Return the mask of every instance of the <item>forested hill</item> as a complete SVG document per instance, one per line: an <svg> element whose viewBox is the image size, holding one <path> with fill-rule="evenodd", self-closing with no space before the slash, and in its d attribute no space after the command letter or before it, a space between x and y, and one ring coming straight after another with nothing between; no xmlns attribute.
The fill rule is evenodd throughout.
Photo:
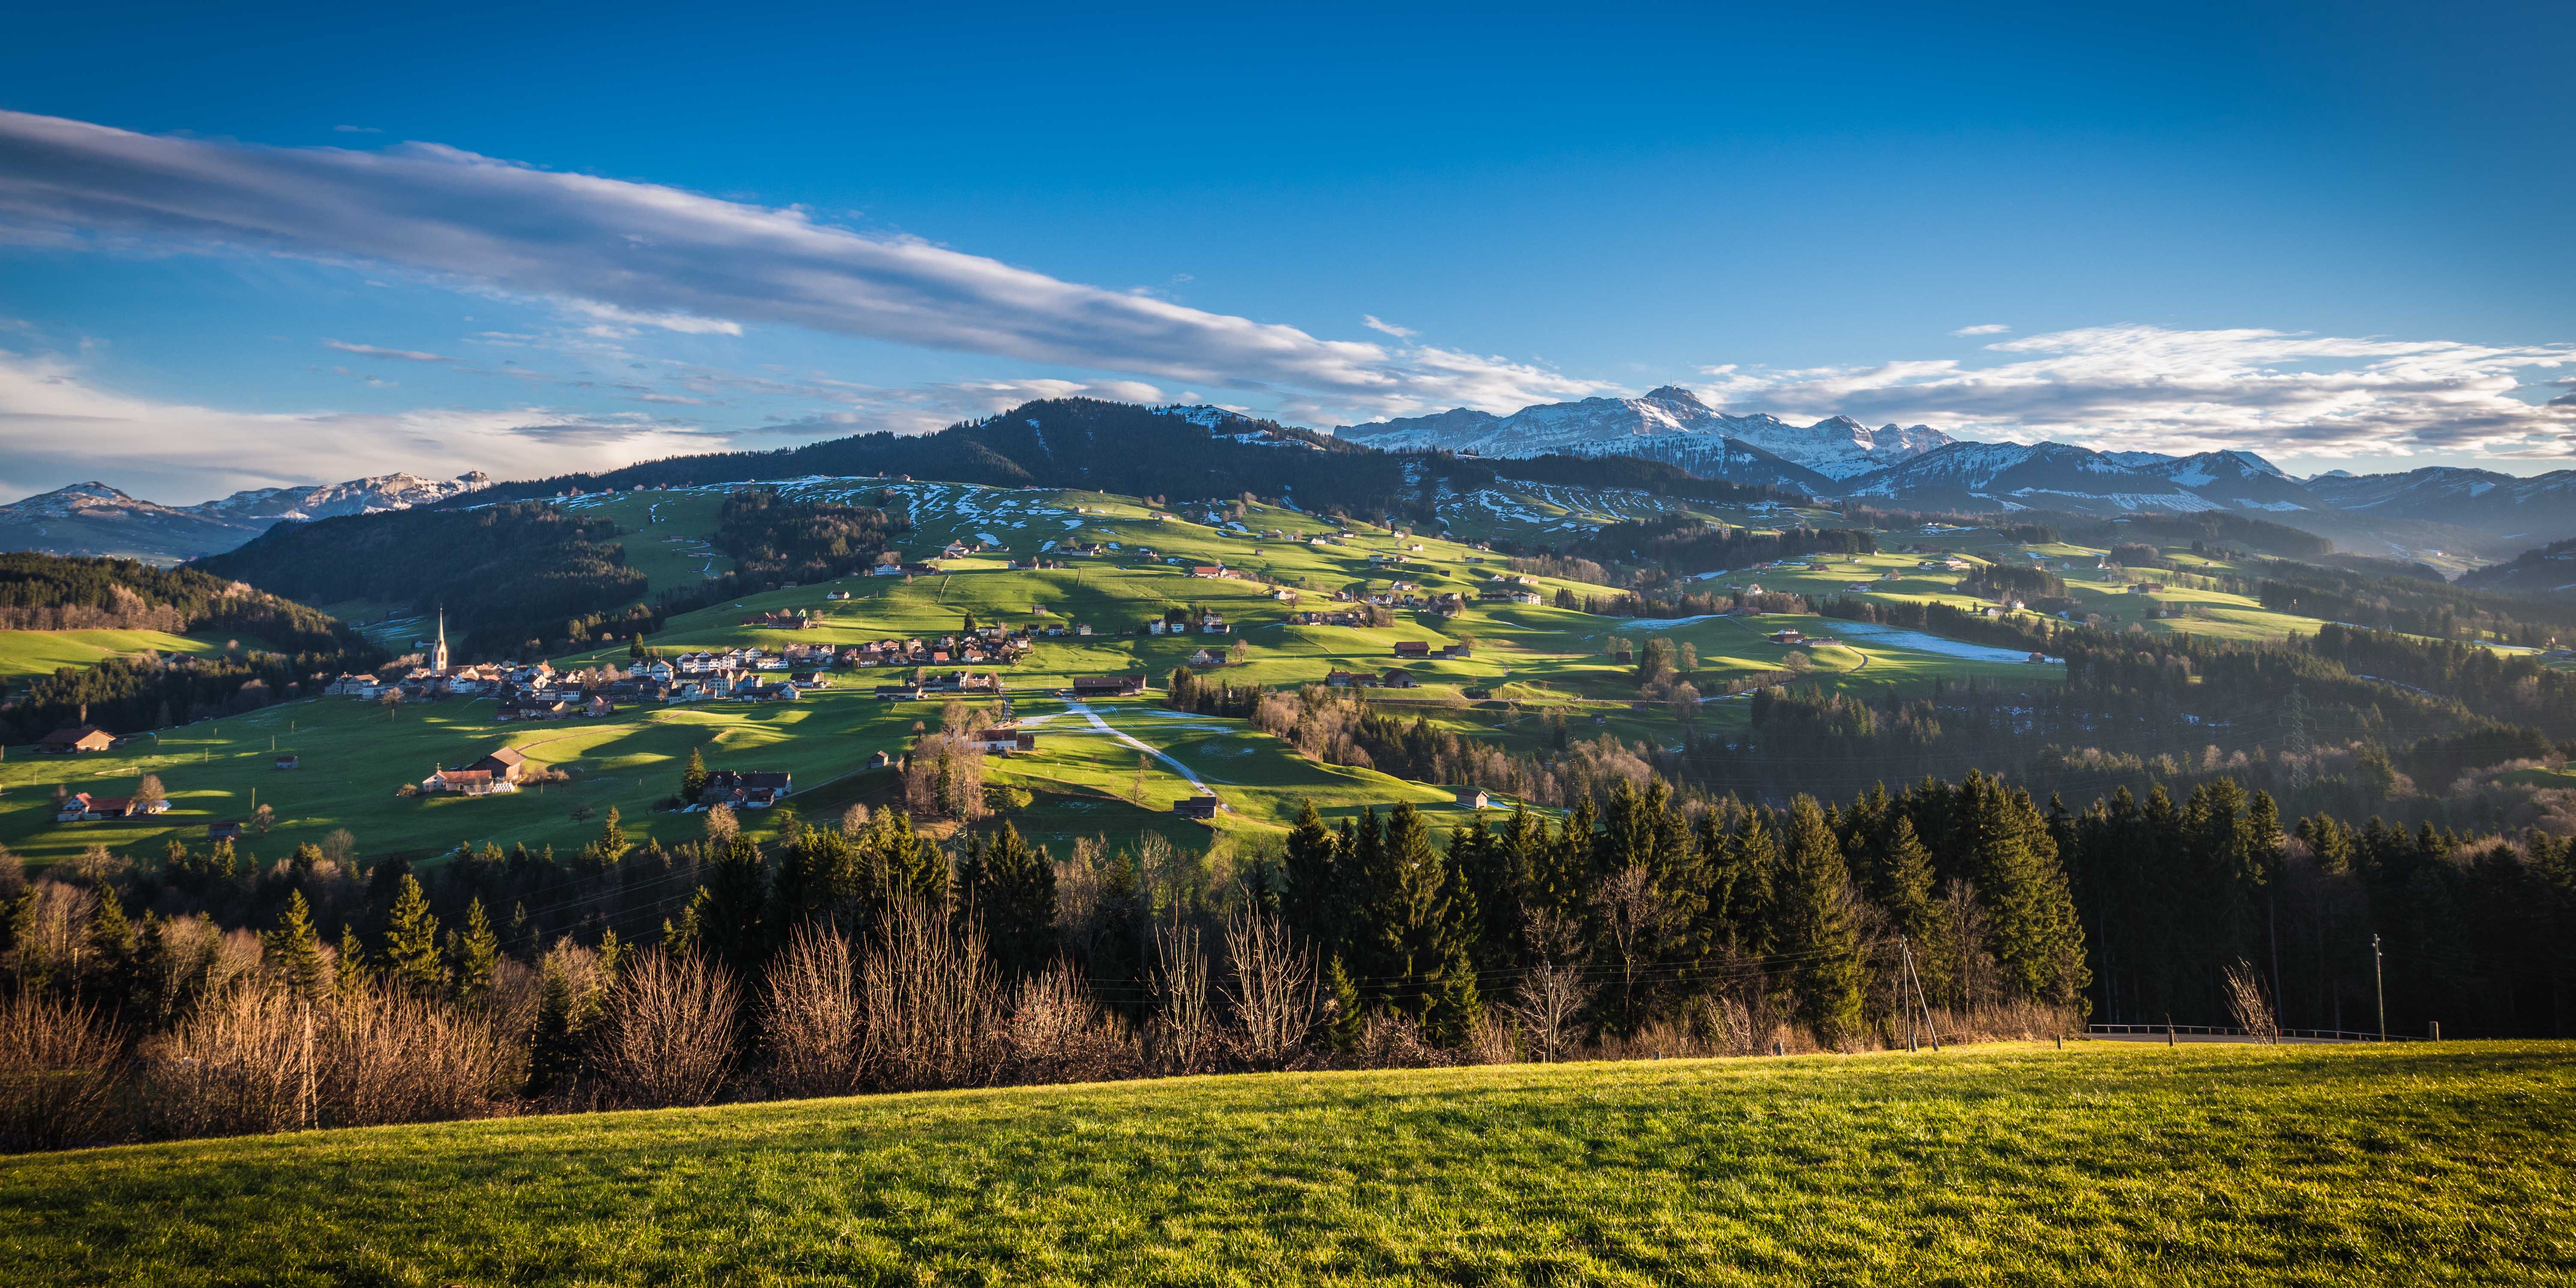
<svg viewBox="0 0 2576 1288"><path fill-rule="evenodd" d="M310 602L372 600L428 612L444 608L451 645L459 659L496 657L645 628L658 619L647 600L647 578L629 565L615 525L604 518L576 518L544 503L515 503L464 510L412 509L281 525L237 550L197 561L188 567Z"/></svg>
<svg viewBox="0 0 2576 1288"><path fill-rule="evenodd" d="M342 669L375 665L383 656L359 634L323 613L223 576L192 568L162 569L129 560L61 557L25 552L0 554L0 630L148 630L247 637L248 647L228 647L218 656L140 654L107 658L85 670L66 667L34 681L26 693L0 702L0 740L21 745L67 725L93 723L117 733L132 733L226 712L250 709L303 691L312 681Z"/></svg>
<svg viewBox="0 0 2576 1288"><path fill-rule="evenodd" d="M1396 505L1406 491L1405 458L1355 446L1327 436L1207 408L1158 410L1129 404L1077 398L1032 402L985 420L961 423L930 435L865 434L768 452L732 452L670 458L614 470L499 485L476 498L545 498L568 492L832 476L898 475L997 486L1096 489L1143 496L1209 497L1244 493L1291 499L1302 508L1378 509Z"/></svg>
<svg viewBox="0 0 2576 1288"><path fill-rule="evenodd" d="M190 568L166 569L124 559L63 557L31 552L0 553L0 630L155 630L176 633L215 631L255 636L284 652L329 656L364 653L368 647L362 637L323 613L225 577Z"/></svg>

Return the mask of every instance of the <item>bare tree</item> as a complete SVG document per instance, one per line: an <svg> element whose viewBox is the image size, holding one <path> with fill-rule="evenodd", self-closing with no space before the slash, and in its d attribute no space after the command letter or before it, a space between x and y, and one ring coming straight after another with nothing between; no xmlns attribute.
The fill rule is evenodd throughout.
<svg viewBox="0 0 2576 1288"><path fill-rule="evenodd" d="M620 968L600 1026L595 1062L609 1091L625 1103L640 1107L703 1105L718 1097L732 1068L737 989L730 973L698 956L653 948Z"/></svg>
<svg viewBox="0 0 2576 1288"><path fill-rule="evenodd" d="M1543 1063L1559 1060L1579 1044L1581 1016L1597 989L1568 963L1579 951L1581 936L1575 924L1543 908L1529 913L1523 935L1539 965L1524 974L1511 1002L1502 1008L1525 1033L1529 1052Z"/></svg>
<svg viewBox="0 0 2576 1288"><path fill-rule="evenodd" d="M1155 930L1154 940L1157 962L1155 981L1156 1010L1148 1029L1148 1051L1164 1073L1190 1073L1202 1068L1210 1053L1209 970L1196 927L1177 924Z"/></svg>
<svg viewBox="0 0 2576 1288"><path fill-rule="evenodd" d="M732 807L722 804L717 804L708 809L705 824L707 839L711 846L719 847L732 839L740 830L738 817Z"/></svg>
<svg viewBox="0 0 2576 1288"><path fill-rule="evenodd" d="M1229 915L1224 929L1230 979L1221 991L1234 1016L1230 1043L1239 1058L1256 1068L1283 1069L1301 1053L1319 1021L1318 976L1312 951L1295 944L1283 921L1275 914L1246 908Z"/></svg>
<svg viewBox="0 0 2576 1288"><path fill-rule="evenodd" d="M798 929L768 969L761 1016L764 1041L772 1060L772 1076L779 1091L800 1096L845 1095L858 1089L862 1070L863 1038L856 972L849 943L830 928L809 923Z"/></svg>
<svg viewBox="0 0 2576 1288"><path fill-rule="evenodd" d="M859 989L867 1078L890 1089L920 1089L981 1084L994 1073L999 986L979 931L953 932L939 910L922 901L908 900L889 910L859 971Z"/></svg>

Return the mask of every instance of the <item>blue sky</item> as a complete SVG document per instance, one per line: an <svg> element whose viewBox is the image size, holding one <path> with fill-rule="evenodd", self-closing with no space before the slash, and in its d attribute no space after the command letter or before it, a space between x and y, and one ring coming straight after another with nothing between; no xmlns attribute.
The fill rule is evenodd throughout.
<svg viewBox="0 0 2576 1288"><path fill-rule="evenodd" d="M2171 450L2244 446L2296 470L2468 464L2526 474L2568 464L2575 379L2576 11L2566 6L2165 6L2118 16L2049 7L1625 8L1471 6L1127 11L748 6L722 16L630 5L543 13L455 4L396 11L54 6L15 18L1 57L0 180L0 495L95 478L176 503L251 485L399 470L527 475L728 444L772 445L874 428L918 431L1050 393L1215 402L1315 425L1687 385L1733 410L1930 423L1960 436Z"/></svg>

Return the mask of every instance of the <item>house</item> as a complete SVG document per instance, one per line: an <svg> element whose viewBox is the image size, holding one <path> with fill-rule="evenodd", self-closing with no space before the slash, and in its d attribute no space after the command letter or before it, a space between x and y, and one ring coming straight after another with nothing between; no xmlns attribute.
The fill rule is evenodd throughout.
<svg viewBox="0 0 2576 1288"><path fill-rule="evenodd" d="M1186 659L1186 664L1193 667L1212 667L1224 665L1223 657L1203 648L1197 650Z"/></svg>
<svg viewBox="0 0 2576 1288"><path fill-rule="evenodd" d="M867 766L872 769L887 768L892 766L893 758L890 752L883 750L879 750L871 754Z"/></svg>
<svg viewBox="0 0 2576 1288"><path fill-rule="evenodd" d="M1326 678L1326 684L1331 688L1376 687L1376 678L1368 673L1332 670Z"/></svg>
<svg viewBox="0 0 2576 1288"><path fill-rule="evenodd" d="M874 696L882 700L921 700L925 695L923 689L919 684L908 684L875 685Z"/></svg>
<svg viewBox="0 0 2576 1288"><path fill-rule="evenodd" d="M586 717L597 718L607 717L614 714L616 708L606 695L592 695L584 705L583 713Z"/></svg>
<svg viewBox="0 0 2576 1288"><path fill-rule="evenodd" d="M1192 566L1188 575L1194 578L1224 579L1230 576L1222 564L1216 565Z"/></svg>
<svg viewBox="0 0 2576 1288"><path fill-rule="evenodd" d="M87 793L76 793L63 798L58 805L55 817L57 822L76 822L88 818L93 798Z"/></svg>
<svg viewBox="0 0 2576 1288"><path fill-rule="evenodd" d="M490 772L498 780L516 783L521 779L526 758L523 753L512 747L501 747L472 763L466 768Z"/></svg>
<svg viewBox="0 0 2576 1288"><path fill-rule="evenodd" d="M211 842L236 840L242 835L244 825L238 821L218 821L207 823L207 840Z"/></svg>
<svg viewBox="0 0 2576 1288"><path fill-rule="evenodd" d="M792 792L792 774L785 772L751 771L718 771L710 774L700 799L712 803L720 803L747 808L764 808L774 805Z"/></svg>
<svg viewBox="0 0 2576 1288"><path fill-rule="evenodd" d="M1146 691L1146 677L1140 674L1074 678L1071 691L1076 698L1133 696Z"/></svg>
<svg viewBox="0 0 2576 1288"><path fill-rule="evenodd" d="M45 736L38 744L39 750L48 754L75 754L108 750L115 744L113 736L96 725L85 725L59 729Z"/></svg>
<svg viewBox="0 0 2576 1288"><path fill-rule="evenodd" d="M1804 637L1799 630L1792 628L1778 631L1766 637L1770 641L1774 643L1793 646L1804 642Z"/></svg>
<svg viewBox="0 0 2576 1288"><path fill-rule="evenodd" d="M296 770L300 768L300 757L295 755L276 756L273 762L273 767L278 770Z"/></svg>
<svg viewBox="0 0 2576 1288"><path fill-rule="evenodd" d="M1466 808L1480 809L1487 808L1491 800L1485 791L1470 787L1463 787L1455 790L1455 803Z"/></svg>
<svg viewBox="0 0 2576 1288"><path fill-rule="evenodd" d="M1213 820L1218 810L1225 808L1219 799L1212 794L1183 798L1175 803L1171 811L1176 817L1195 820Z"/></svg>
<svg viewBox="0 0 2576 1288"><path fill-rule="evenodd" d="M476 796L513 793L518 789L515 782L496 778L492 771L481 769L439 769L420 783L420 791L425 794L445 793Z"/></svg>
<svg viewBox="0 0 2576 1288"><path fill-rule="evenodd" d="M989 753L1001 754L1022 753L1034 753L1036 734L1032 732L998 728L977 731L970 735L970 740Z"/></svg>
<svg viewBox="0 0 2576 1288"><path fill-rule="evenodd" d="M1423 641L1399 641L1393 644L1393 656L1400 658L1410 658L1417 659L1429 657L1430 645Z"/></svg>
<svg viewBox="0 0 2576 1288"><path fill-rule="evenodd" d="M1400 666L1386 670L1380 680L1381 687L1407 689L1420 687L1413 674Z"/></svg>
<svg viewBox="0 0 2576 1288"><path fill-rule="evenodd" d="M1440 656L1451 659L1466 658L1472 656L1472 645L1465 642L1453 642L1443 646L1440 651Z"/></svg>

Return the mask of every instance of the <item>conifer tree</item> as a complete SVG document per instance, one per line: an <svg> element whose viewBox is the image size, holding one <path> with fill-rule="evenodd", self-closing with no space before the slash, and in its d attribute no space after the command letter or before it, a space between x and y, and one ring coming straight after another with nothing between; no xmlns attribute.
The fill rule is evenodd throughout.
<svg viewBox="0 0 2576 1288"><path fill-rule="evenodd" d="M445 992L446 977L439 951L439 926L417 878L407 873L401 879L385 932L384 956L389 977L397 985L425 995L436 995Z"/></svg>
<svg viewBox="0 0 2576 1288"><path fill-rule="evenodd" d="M1343 936L1342 883L1338 872L1340 849L1336 835L1325 827L1311 799L1304 800L1286 841L1284 915L1290 928L1326 954L1338 954Z"/></svg>
<svg viewBox="0 0 2576 1288"><path fill-rule="evenodd" d="M1325 975L1325 989L1329 996L1332 1010L1325 1027L1328 1044L1334 1051L1345 1053L1357 1050L1360 1045L1365 1021L1365 1003L1356 985L1348 973L1340 956L1336 955L1330 958Z"/></svg>
<svg viewBox="0 0 2576 1288"><path fill-rule="evenodd" d="M685 802L693 804L700 800L708 783L709 775L701 750L693 745L681 776L680 794Z"/></svg>
<svg viewBox="0 0 2576 1288"><path fill-rule="evenodd" d="M1813 798L1801 794L1792 803L1785 856L1773 911L1773 949L1783 960L1780 973L1798 1017L1828 1043L1837 1043L1858 1032L1862 1022L1864 964L1847 867L1830 824Z"/></svg>
<svg viewBox="0 0 2576 1288"><path fill-rule="evenodd" d="M353 925L344 925L334 964L334 986L343 995L349 994L363 985L371 975L364 947Z"/></svg>
<svg viewBox="0 0 2576 1288"><path fill-rule="evenodd" d="M1042 969L1056 956L1057 893L1053 857L1042 847L1033 849L1008 821L986 855L986 891L984 899L989 937L999 964L1006 970L1029 975Z"/></svg>
<svg viewBox="0 0 2576 1288"><path fill-rule="evenodd" d="M108 1007L119 1007L134 989L134 958L136 938L132 924L124 913L114 886L102 883L99 888L99 903L90 920L86 935L89 958L83 965L94 997Z"/></svg>
<svg viewBox="0 0 2576 1288"><path fill-rule="evenodd" d="M307 1001L321 1001L333 982L322 955L318 935L311 920L309 906L300 890L290 891L289 899L277 926L262 937L266 967Z"/></svg>
<svg viewBox="0 0 2576 1288"><path fill-rule="evenodd" d="M452 993L456 1000L467 1003L479 1002L487 995L493 982L500 955L499 943L480 899L470 901L464 933L451 937Z"/></svg>
<svg viewBox="0 0 2576 1288"><path fill-rule="evenodd" d="M741 978L756 978L769 946L766 912L769 901L768 877L762 852L750 838L737 833L721 844L710 865L711 871L698 901L690 906L697 915L696 930L704 950Z"/></svg>

